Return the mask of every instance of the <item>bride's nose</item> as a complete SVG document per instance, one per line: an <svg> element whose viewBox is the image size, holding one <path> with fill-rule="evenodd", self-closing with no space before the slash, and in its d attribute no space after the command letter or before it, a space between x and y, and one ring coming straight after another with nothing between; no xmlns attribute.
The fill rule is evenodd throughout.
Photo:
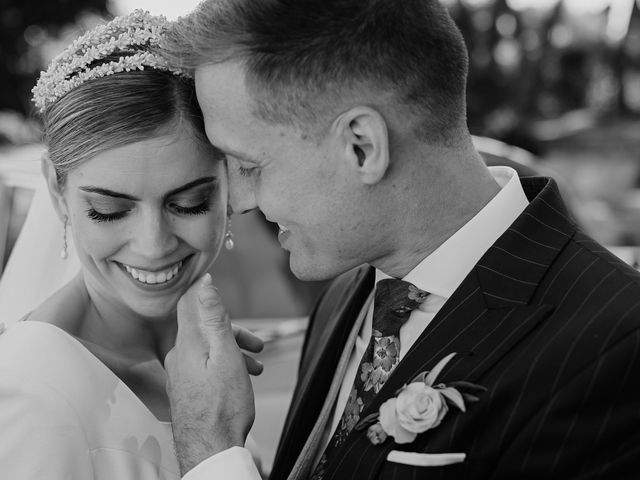
<svg viewBox="0 0 640 480"><path fill-rule="evenodd" d="M174 231L171 221L164 216L161 212L145 212L137 223L129 241L132 252L137 255L143 258L154 259L161 259L171 254L178 247L179 241Z"/></svg>

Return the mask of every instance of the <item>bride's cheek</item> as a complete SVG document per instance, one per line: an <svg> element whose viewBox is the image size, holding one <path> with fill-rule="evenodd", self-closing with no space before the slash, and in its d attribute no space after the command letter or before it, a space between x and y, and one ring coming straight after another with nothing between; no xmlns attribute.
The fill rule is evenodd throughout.
<svg viewBox="0 0 640 480"><path fill-rule="evenodd" d="M88 256L95 261L107 261L114 255L126 247L128 242L123 227L115 222L99 224L89 219L79 218L72 228L72 233L75 249L81 261Z"/></svg>

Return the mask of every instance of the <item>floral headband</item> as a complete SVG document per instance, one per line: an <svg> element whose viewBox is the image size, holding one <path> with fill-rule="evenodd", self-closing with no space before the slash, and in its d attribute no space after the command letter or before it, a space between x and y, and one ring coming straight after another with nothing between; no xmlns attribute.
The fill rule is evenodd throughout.
<svg viewBox="0 0 640 480"><path fill-rule="evenodd" d="M146 67L170 72L176 75L188 76L186 72L172 66L152 49L159 46L162 34L167 30L168 22L164 16L153 16L148 12L139 9L128 15L115 18L106 24L98 26L78 38L58 56L53 59L48 69L42 73L36 85L32 90L34 102L40 113L44 113L47 108L75 88L88 81L125 71L142 70ZM101 62L113 55L114 60ZM117 60L114 55L120 55Z"/></svg>

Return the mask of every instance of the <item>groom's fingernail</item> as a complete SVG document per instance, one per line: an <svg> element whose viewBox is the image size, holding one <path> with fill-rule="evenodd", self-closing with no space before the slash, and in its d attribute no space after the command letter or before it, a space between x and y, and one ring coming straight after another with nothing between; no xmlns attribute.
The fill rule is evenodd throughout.
<svg viewBox="0 0 640 480"><path fill-rule="evenodd" d="M205 303L217 300L217 291L213 285L211 276L208 272L203 278L198 293L198 297L201 303Z"/></svg>

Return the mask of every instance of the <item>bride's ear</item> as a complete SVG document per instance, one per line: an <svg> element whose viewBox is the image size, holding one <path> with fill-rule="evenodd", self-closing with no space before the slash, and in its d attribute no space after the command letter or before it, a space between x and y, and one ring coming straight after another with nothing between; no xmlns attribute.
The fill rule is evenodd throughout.
<svg viewBox="0 0 640 480"><path fill-rule="evenodd" d="M53 206L61 221L66 217L68 217L68 213L66 203L60 187L58 181L55 169L46 151L41 158L41 167L42 173L46 181Z"/></svg>

